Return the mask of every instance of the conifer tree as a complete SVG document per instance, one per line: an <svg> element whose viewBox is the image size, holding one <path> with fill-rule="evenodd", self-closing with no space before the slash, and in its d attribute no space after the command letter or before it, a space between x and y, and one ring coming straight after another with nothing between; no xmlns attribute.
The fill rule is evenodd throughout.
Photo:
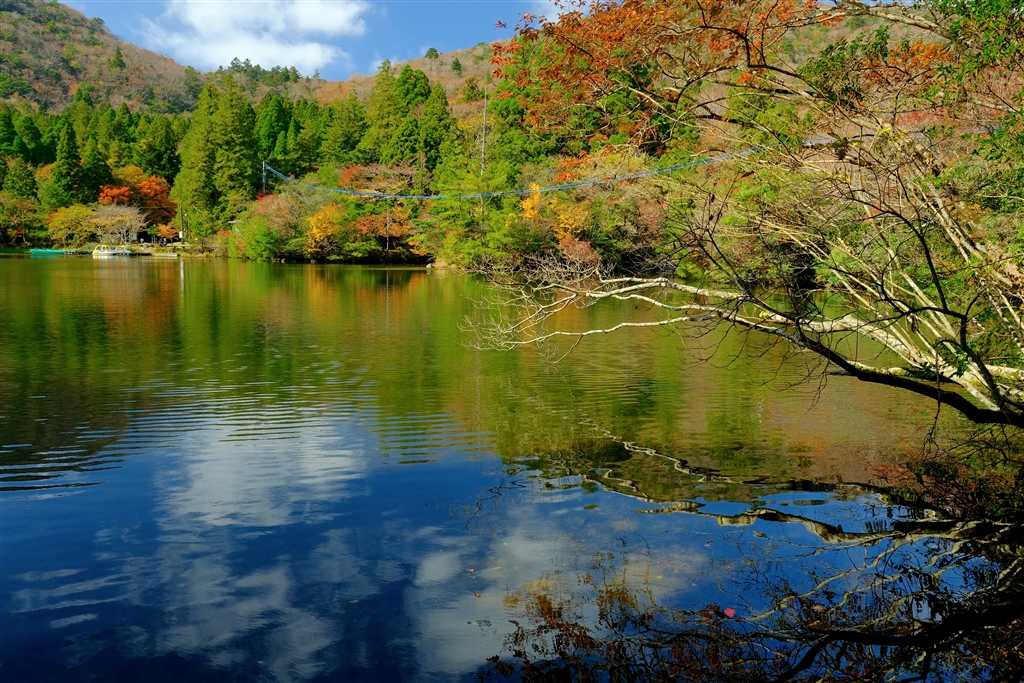
<svg viewBox="0 0 1024 683"><path fill-rule="evenodd" d="M292 117L291 113L286 106L284 99L278 95L271 95L265 105L261 107L256 120L256 141L260 158L270 162L280 133L287 131Z"/></svg>
<svg viewBox="0 0 1024 683"><path fill-rule="evenodd" d="M35 199L37 188L35 175L24 159L19 157L15 159L7 171L3 184L3 190L13 197L19 199Z"/></svg>
<svg viewBox="0 0 1024 683"><path fill-rule="evenodd" d="M171 197L177 201L187 215L190 228L199 235L208 234L212 231L214 214L219 196L213 182L215 154L212 138L213 119L220 94L212 84L208 84L200 91L191 125L180 146L181 168L174 181Z"/></svg>
<svg viewBox="0 0 1024 683"><path fill-rule="evenodd" d="M425 169L432 172L439 160L441 145L451 134L455 124L450 112L447 97L443 87L438 83L433 87L420 115L419 123L420 137L419 146L424 155Z"/></svg>
<svg viewBox="0 0 1024 683"><path fill-rule="evenodd" d="M420 132L418 119L410 112L395 131L381 157L381 162L389 165L410 160L417 156L420 146Z"/></svg>
<svg viewBox="0 0 1024 683"><path fill-rule="evenodd" d="M81 180L76 199L82 203L94 203L98 198L102 187L113 183L113 176L110 168L101 153L95 137L91 137L87 140L82 153Z"/></svg>
<svg viewBox="0 0 1024 683"><path fill-rule="evenodd" d="M23 146L17 153L27 161L36 164L42 164L48 161L46 152L43 148L43 137L33 118L29 116L21 116L14 123L15 130Z"/></svg>
<svg viewBox="0 0 1024 683"><path fill-rule="evenodd" d="M123 70L126 68L126 64L123 58L119 45L116 46L114 56L111 58L110 63L111 68L117 70Z"/></svg>
<svg viewBox="0 0 1024 683"><path fill-rule="evenodd" d="M10 112L6 110L0 110L0 152L7 154L12 154L12 146L17 135Z"/></svg>
<svg viewBox="0 0 1024 683"><path fill-rule="evenodd" d="M366 130L366 116L364 108L352 92L348 98L335 102L327 111L330 118L325 133L323 143L321 147L321 160L327 163L346 163L352 161L353 153L360 142Z"/></svg>
<svg viewBox="0 0 1024 683"><path fill-rule="evenodd" d="M359 146L359 151L365 154L369 161L376 161L380 160L396 130L401 124L407 112L407 107L404 97L398 92L395 79L390 61L384 60L375 79L374 87L369 97L366 116L367 129Z"/></svg>
<svg viewBox="0 0 1024 683"><path fill-rule="evenodd" d="M463 71L463 67L459 59L456 56L451 63L451 70L457 75L461 75Z"/></svg>
<svg viewBox="0 0 1024 683"><path fill-rule="evenodd" d="M57 149L56 160L51 169L49 182L40 189L40 198L44 208L51 211L71 205L78 198L82 182L82 170L74 127L66 121L61 128Z"/></svg>
<svg viewBox="0 0 1024 683"><path fill-rule="evenodd" d="M177 150L178 140L170 120L163 116L153 116L144 127L140 124L138 131L138 142L134 145L133 162L150 175L155 175L170 180L174 178L180 167L180 158Z"/></svg>
<svg viewBox="0 0 1024 683"><path fill-rule="evenodd" d="M214 149L213 183L219 196L218 209L222 212L241 200L254 198L260 167L254 134L255 114L238 85L229 76L224 82L224 87L212 118L210 141Z"/></svg>
<svg viewBox="0 0 1024 683"><path fill-rule="evenodd" d="M426 101L430 93L429 81L422 70L413 70L407 63L403 68L396 82L396 89L405 101L407 111Z"/></svg>

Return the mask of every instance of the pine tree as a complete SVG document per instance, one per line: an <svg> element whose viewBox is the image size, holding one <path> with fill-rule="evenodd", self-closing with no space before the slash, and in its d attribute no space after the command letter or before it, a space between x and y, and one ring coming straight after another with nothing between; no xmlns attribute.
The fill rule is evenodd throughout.
<svg viewBox="0 0 1024 683"><path fill-rule="evenodd" d="M214 149L213 183L219 195L218 210L222 213L240 200L252 199L255 195L260 166L254 136L255 114L238 85L229 76L224 82L224 89L220 96L212 121L210 141Z"/></svg>
<svg viewBox="0 0 1024 683"><path fill-rule="evenodd" d="M352 92L348 98L336 102L328 109L330 120L325 132L324 139L321 149L321 160L327 163L346 163L352 161L353 153L361 141L366 130L366 118L365 109Z"/></svg>
<svg viewBox="0 0 1024 683"><path fill-rule="evenodd" d="M29 116L21 116L13 123L18 137L24 146L19 155L29 162L37 164L42 164L48 161L43 142L43 137L33 118Z"/></svg>
<svg viewBox="0 0 1024 683"><path fill-rule="evenodd" d="M74 127L69 123L65 122L61 129L57 149L56 160L50 171L50 181L40 189L40 199L44 207L51 211L71 205L78 198L82 182L82 170Z"/></svg>
<svg viewBox="0 0 1024 683"><path fill-rule="evenodd" d="M439 54L438 50L434 47L429 47L424 56L428 59L435 60L439 58Z"/></svg>
<svg viewBox="0 0 1024 683"><path fill-rule="evenodd" d="M8 170L3 185L3 190L13 197L19 199L32 199L36 198L37 186L34 173L23 158L16 158Z"/></svg>
<svg viewBox="0 0 1024 683"><path fill-rule="evenodd" d="M384 60L375 79L374 87L369 97L366 116L367 129L357 149L366 156L369 161L379 161L396 130L401 124L408 110L405 100L396 88L396 81L390 61Z"/></svg>
<svg viewBox="0 0 1024 683"><path fill-rule="evenodd" d="M395 85L396 89L405 101L407 111L426 101L430 93L429 81L422 70L413 70L407 63L403 68Z"/></svg>
<svg viewBox="0 0 1024 683"><path fill-rule="evenodd" d="M451 70L457 75L461 75L463 72L463 67L459 59L456 56L451 63Z"/></svg>
<svg viewBox="0 0 1024 683"><path fill-rule="evenodd" d="M7 154L12 154L12 146L17 135L10 112L6 110L0 110L0 152Z"/></svg>
<svg viewBox="0 0 1024 683"><path fill-rule="evenodd" d="M177 150L178 144L178 139L168 118L163 116L153 116L144 128L140 123L138 130L139 139L134 147L133 162L150 175L155 175L169 180L174 178L180 168L180 158Z"/></svg>
<svg viewBox="0 0 1024 683"><path fill-rule="evenodd" d="M119 45L116 46L114 55L109 63L111 68L117 70L123 70L126 68L126 64L123 58Z"/></svg>
<svg viewBox="0 0 1024 683"><path fill-rule="evenodd" d="M190 228L198 235L210 234L214 226L214 214L219 197L213 181L214 172L215 152L212 140L213 120L220 94L212 84L207 84L200 92L191 125L180 146L181 168L174 181L171 197L180 204L187 216Z"/></svg>
<svg viewBox="0 0 1024 683"><path fill-rule="evenodd" d="M381 162L390 165L413 159L417 156L420 146L420 133L419 124L415 116L410 113L405 118L402 123L395 132L381 156Z"/></svg>
<svg viewBox="0 0 1024 683"><path fill-rule="evenodd" d="M279 134L287 131L293 115L288 109L283 98L278 95L271 95L265 105L261 107L256 120L256 142L260 158L269 162L273 153Z"/></svg>
<svg viewBox="0 0 1024 683"><path fill-rule="evenodd" d="M432 171L439 161L441 145L452 133L455 123L449 110L448 99L443 87L438 83L433 87L420 115L419 123L420 137L419 146L424 155L426 170Z"/></svg>
<svg viewBox="0 0 1024 683"><path fill-rule="evenodd" d="M92 203L97 201L102 187L113 183L113 176L110 168L101 153L96 139L94 137L87 140L83 148L82 158L81 179L76 199L82 203Z"/></svg>

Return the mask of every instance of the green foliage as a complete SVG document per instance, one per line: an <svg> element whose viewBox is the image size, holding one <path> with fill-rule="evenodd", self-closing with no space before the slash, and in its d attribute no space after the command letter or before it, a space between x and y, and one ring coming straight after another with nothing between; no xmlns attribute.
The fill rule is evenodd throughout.
<svg viewBox="0 0 1024 683"><path fill-rule="evenodd" d="M119 46L117 46L114 54L109 63L112 69L120 71L126 69L127 66L124 60Z"/></svg>
<svg viewBox="0 0 1024 683"><path fill-rule="evenodd" d="M463 67L460 60L457 57L452 60L451 67L451 71L457 75L462 75L463 71Z"/></svg>
<svg viewBox="0 0 1024 683"><path fill-rule="evenodd" d="M62 127L58 144L56 161L50 171L49 181L40 190L40 199L44 208L50 211L69 206L75 202L81 195L83 182L82 170L74 128L70 124L66 124Z"/></svg>
<svg viewBox="0 0 1024 683"><path fill-rule="evenodd" d="M348 163L354 161L354 153L367 129L365 109L353 93L346 98L335 102L325 110L328 120L321 149L321 161L328 164Z"/></svg>
<svg viewBox="0 0 1024 683"><path fill-rule="evenodd" d="M427 100L431 90L427 76L420 70L414 70L407 64L403 68L395 84L395 88L404 101L408 111Z"/></svg>
<svg viewBox="0 0 1024 683"><path fill-rule="evenodd" d="M435 60L439 58L439 54L438 50L434 47L429 47L425 54L425 58Z"/></svg>
<svg viewBox="0 0 1024 683"><path fill-rule="evenodd" d="M3 190L13 198L22 199L35 199L37 188L35 175L23 158L15 158L12 164L6 171L6 176L3 182Z"/></svg>

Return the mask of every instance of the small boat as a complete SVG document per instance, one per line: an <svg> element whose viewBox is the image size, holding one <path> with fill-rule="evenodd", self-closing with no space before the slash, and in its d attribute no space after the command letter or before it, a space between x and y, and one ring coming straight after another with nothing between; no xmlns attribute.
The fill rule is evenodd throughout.
<svg viewBox="0 0 1024 683"><path fill-rule="evenodd" d="M170 258L175 259L179 257L178 253L153 252L152 252L151 256L158 258Z"/></svg>
<svg viewBox="0 0 1024 683"><path fill-rule="evenodd" d="M97 258L122 257L130 256L133 254L125 247L110 247L106 245L98 245L92 252L92 257Z"/></svg>
<svg viewBox="0 0 1024 683"><path fill-rule="evenodd" d="M32 257L46 257L68 255L72 255L76 253L74 250L66 249L31 249L30 252Z"/></svg>

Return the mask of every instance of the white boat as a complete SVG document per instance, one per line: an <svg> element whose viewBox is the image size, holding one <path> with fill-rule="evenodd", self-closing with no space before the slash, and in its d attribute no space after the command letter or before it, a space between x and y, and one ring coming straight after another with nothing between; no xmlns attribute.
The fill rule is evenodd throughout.
<svg viewBox="0 0 1024 683"><path fill-rule="evenodd" d="M122 246L118 247L110 247L106 245L98 245L92 252L92 256L95 258L105 258L130 256L132 252L130 252L127 248Z"/></svg>

